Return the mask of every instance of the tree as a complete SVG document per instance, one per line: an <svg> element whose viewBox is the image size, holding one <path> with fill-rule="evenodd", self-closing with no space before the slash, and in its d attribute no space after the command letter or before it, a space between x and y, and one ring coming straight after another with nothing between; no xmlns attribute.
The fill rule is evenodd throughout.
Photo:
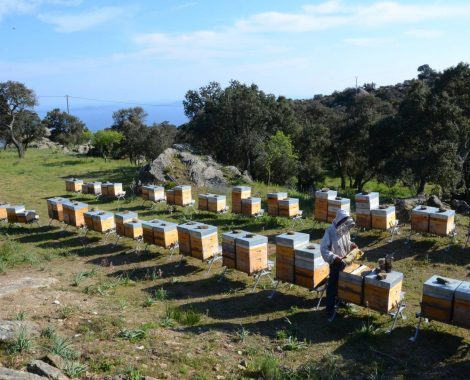
<svg viewBox="0 0 470 380"><path fill-rule="evenodd" d="M124 137L122 133L117 131L109 130L100 130L94 134L93 140L93 144L100 152L103 158L104 158L106 162L108 158L112 156L114 149L120 144Z"/></svg>
<svg viewBox="0 0 470 380"><path fill-rule="evenodd" d="M89 137L86 133L88 130L83 122L78 118L65 112L60 111L60 109L56 108L46 114L43 120L43 125L51 130L50 139L67 147L81 144L87 141L87 136Z"/></svg>
<svg viewBox="0 0 470 380"><path fill-rule="evenodd" d="M178 130L175 126L166 122L159 124L154 124L148 129L148 133L146 142L144 145L144 152L146 159L150 161L156 158L166 149L172 146L175 142Z"/></svg>
<svg viewBox="0 0 470 380"><path fill-rule="evenodd" d="M23 83L12 81L0 82L0 129L8 140L7 141L12 143L16 147L19 158L23 158L25 154L25 147L22 141L20 123L18 123L18 118L25 117L24 111L28 111L37 105L37 99L33 90L28 88Z"/></svg>

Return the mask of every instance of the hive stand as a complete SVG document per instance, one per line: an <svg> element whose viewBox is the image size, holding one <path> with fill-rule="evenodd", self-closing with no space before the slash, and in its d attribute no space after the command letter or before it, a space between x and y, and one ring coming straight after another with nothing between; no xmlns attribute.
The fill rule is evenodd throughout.
<svg viewBox="0 0 470 380"><path fill-rule="evenodd" d="M268 260L268 267L265 269L256 272L252 274L254 281L254 285L251 292L255 292L260 282L263 277L267 277L271 280L271 284L274 284L276 282L272 276L272 271L274 267L274 261L270 260ZM225 274L227 273L228 269L226 266L224 266L222 272L219 277L218 282L222 282L225 278ZM234 270L236 270L235 267Z"/></svg>
<svg viewBox="0 0 470 380"><path fill-rule="evenodd" d="M390 234L390 237L388 241L390 243L394 242L393 241L395 236L400 234L400 230L401 226L399 224L399 220L395 220L394 222L390 224L389 229L387 230Z"/></svg>

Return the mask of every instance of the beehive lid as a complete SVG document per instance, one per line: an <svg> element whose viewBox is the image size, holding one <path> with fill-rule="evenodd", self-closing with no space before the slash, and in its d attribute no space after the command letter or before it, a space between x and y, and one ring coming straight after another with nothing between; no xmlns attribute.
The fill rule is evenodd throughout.
<svg viewBox="0 0 470 380"><path fill-rule="evenodd" d="M248 248L261 245L266 244L268 243L268 239L266 236L249 233L246 233L241 236L236 238L236 242L237 246L245 247Z"/></svg>
<svg viewBox="0 0 470 380"><path fill-rule="evenodd" d="M310 243L306 245L295 249L295 258L299 258L309 260L313 260L317 258L321 258L321 256L320 245L315 243Z"/></svg>
<svg viewBox="0 0 470 380"><path fill-rule="evenodd" d="M458 287L455 292L455 298L456 300L460 300L470 302L470 282L466 281L463 281Z"/></svg>
<svg viewBox="0 0 470 380"><path fill-rule="evenodd" d="M366 284L370 284L374 286L382 288L389 289L393 288L398 283L403 281L403 273L394 271L390 272L392 273L387 273L386 279L382 280L378 280L375 271L372 271L372 272L366 275L365 278L365 282Z"/></svg>
<svg viewBox="0 0 470 380"><path fill-rule="evenodd" d="M154 220L146 221L142 221L142 226L145 227L149 227L151 229L158 226L162 221L158 219L152 219Z"/></svg>
<svg viewBox="0 0 470 380"><path fill-rule="evenodd" d="M327 188L323 189L321 189L316 191L315 193L315 197L317 198L328 199L335 198L337 195L337 191L335 190L331 190Z"/></svg>
<svg viewBox="0 0 470 380"><path fill-rule="evenodd" d="M189 234L190 230L191 230L202 224L202 223L194 221L190 221L179 225L177 227L178 231L184 232L188 232Z"/></svg>
<svg viewBox="0 0 470 380"><path fill-rule="evenodd" d="M429 215L433 218L446 219L453 217L455 217L455 211L453 210L444 210L442 211L438 209L436 212L431 213L431 215Z"/></svg>
<svg viewBox="0 0 470 380"><path fill-rule="evenodd" d="M423 286L423 294L434 297L448 300L452 300L455 291L462 282L463 281L447 278L442 276L434 275L425 282ZM441 277L449 282L446 284L441 284L436 281L437 277Z"/></svg>
<svg viewBox="0 0 470 380"><path fill-rule="evenodd" d="M52 204L61 204L70 202L71 201L67 198L57 197L52 197L54 198L49 198L47 201Z"/></svg>
<svg viewBox="0 0 470 380"><path fill-rule="evenodd" d="M102 186L111 186L115 185L111 182L106 182L102 183Z"/></svg>
<svg viewBox="0 0 470 380"><path fill-rule="evenodd" d="M7 208L11 205L8 203L7 203L0 202L0 207L3 208Z"/></svg>
<svg viewBox="0 0 470 380"><path fill-rule="evenodd" d="M371 214L374 215L384 216L389 215L393 213L395 213L395 206L387 206L389 207L373 209L371 210Z"/></svg>
<svg viewBox="0 0 470 380"><path fill-rule="evenodd" d="M350 199L346 198L337 197L333 199L328 199L328 203L332 205L343 205L350 204Z"/></svg>
<svg viewBox="0 0 470 380"><path fill-rule="evenodd" d="M10 205L7 207L7 211L14 212L20 212L25 210L25 206L23 205Z"/></svg>
<svg viewBox="0 0 470 380"><path fill-rule="evenodd" d="M297 204L299 203L299 199L297 198L287 198L289 199L279 200L279 205L290 205Z"/></svg>
<svg viewBox="0 0 470 380"><path fill-rule="evenodd" d="M114 218L114 214L111 212L106 211L98 210L92 216L93 219L106 220L112 218Z"/></svg>
<svg viewBox="0 0 470 380"><path fill-rule="evenodd" d="M132 211L125 210L125 211L117 213L115 215L116 218L126 219L131 218L137 218L138 216L138 214L136 212Z"/></svg>
<svg viewBox="0 0 470 380"><path fill-rule="evenodd" d="M138 227L142 227L142 221L138 220L132 220L127 222L123 225L128 226L132 226L138 228Z"/></svg>
<svg viewBox="0 0 470 380"><path fill-rule="evenodd" d="M155 226L155 230L162 232L166 232L174 230L178 227L177 223L170 222L164 221L160 221L160 223Z"/></svg>
<svg viewBox="0 0 470 380"><path fill-rule="evenodd" d="M200 193L199 195L198 193L198 198L202 199L206 199L211 195L209 194Z"/></svg>
<svg viewBox="0 0 470 380"><path fill-rule="evenodd" d="M174 189L169 189L165 191L168 193L174 193Z"/></svg>
<svg viewBox="0 0 470 380"><path fill-rule="evenodd" d="M434 207L426 206L419 205L412 209L412 213L424 215L428 215L428 214L437 212L438 210L438 209Z"/></svg>
<svg viewBox="0 0 470 380"><path fill-rule="evenodd" d="M222 235L222 240L226 242L232 242L238 237L240 237L246 234L247 234L247 232L242 230L230 230L232 231L224 232Z"/></svg>
<svg viewBox="0 0 470 380"><path fill-rule="evenodd" d="M63 204L64 207L69 208L74 210L78 210L86 208L88 208L88 204L81 202L77 202L73 201L75 202L70 202Z"/></svg>
<svg viewBox="0 0 470 380"><path fill-rule="evenodd" d="M252 204L261 203L261 198L255 197L250 197L241 200L242 204Z"/></svg>
<svg viewBox="0 0 470 380"><path fill-rule="evenodd" d="M74 178L71 178L67 179L67 181L77 183L83 183L83 180L81 179Z"/></svg>
<svg viewBox="0 0 470 380"><path fill-rule="evenodd" d="M251 187L245 186L235 186L232 188L232 192L240 192L240 193L242 192L251 191Z"/></svg>
<svg viewBox="0 0 470 380"><path fill-rule="evenodd" d="M214 234L214 233L217 234L217 227L200 223L200 224L195 227L190 229L189 232L191 236L198 237L202 237Z"/></svg>
<svg viewBox="0 0 470 380"><path fill-rule="evenodd" d="M191 190L191 186L189 185L177 185L179 186L175 186L174 189L175 190Z"/></svg>
<svg viewBox="0 0 470 380"><path fill-rule="evenodd" d="M268 199L284 199L288 197L288 196L287 192L275 192L271 193L268 193L267 196Z"/></svg>
<svg viewBox="0 0 470 380"><path fill-rule="evenodd" d="M92 217L102 211L99 210L90 210L84 213L84 215L88 217Z"/></svg>
<svg viewBox="0 0 470 380"><path fill-rule="evenodd" d="M208 200L211 201L215 201L226 200L226 196L225 195L213 194L209 194L208 196Z"/></svg>
<svg viewBox="0 0 470 380"><path fill-rule="evenodd" d="M310 238L309 234L302 233L298 232L288 232L276 236L276 244L283 246L294 248L296 248L309 243Z"/></svg>
<svg viewBox="0 0 470 380"><path fill-rule="evenodd" d="M368 192L366 193L362 192L355 195L355 199L358 200L369 201L380 198L379 197L379 193L377 192Z"/></svg>

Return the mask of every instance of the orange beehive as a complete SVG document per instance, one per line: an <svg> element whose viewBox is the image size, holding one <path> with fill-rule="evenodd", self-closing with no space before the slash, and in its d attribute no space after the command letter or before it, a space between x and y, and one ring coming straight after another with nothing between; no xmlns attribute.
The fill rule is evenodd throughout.
<svg viewBox="0 0 470 380"><path fill-rule="evenodd" d="M326 222L328 215L328 200L333 199L337 197L337 191L332 190L325 188L315 192L315 204L314 215L315 219L321 221Z"/></svg>
<svg viewBox="0 0 470 380"><path fill-rule="evenodd" d="M143 199L148 200L155 202L160 201L165 199L165 191L164 187L160 186L150 185L145 185L147 186L142 186L141 191L141 195Z"/></svg>
<svg viewBox="0 0 470 380"><path fill-rule="evenodd" d="M116 197L120 194L123 193L123 187L122 183L111 183L107 185L107 196L110 197Z"/></svg>
<svg viewBox="0 0 470 380"><path fill-rule="evenodd" d="M382 313L388 313L393 309L397 308L401 300L401 294L403 279L403 273L393 271L387 274L386 278L382 280L377 279L377 274L373 271L364 277L364 289L363 304L372 309Z"/></svg>
<svg viewBox="0 0 470 380"><path fill-rule="evenodd" d="M429 222L431 213L435 213L439 210L437 208L428 206L417 206L412 210L411 215L411 228L413 231L426 233L429 232Z"/></svg>
<svg viewBox="0 0 470 380"><path fill-rule="evenodd" d="M66 198L56 197L48 199L47 198L47 202L48 214L49 218L55 220L59 221L63 221L64 219L64 215L63 204L66 203L70 202L70 200Z"/></svg>
<svg viewBox="0 0 470 380"><path fill-rule="evenodd" d="M113 213L104 211L98 211L98 212L92 215L93 224L93 228L95 231L104 233L109 231L115 228L115 221Z"/></svg>
<svg viewBox="0 0 470 380"><path fill-rule="evenodd" d="M236 238L236 269L249 275L258 272L267 268L268 264L267 260L268 250L268 239L266 236L248 233Z"/></svg>
<svg viewBox="0 0 470 380"><path fill-rule="evenodd" d="M456 325L467 328L470 328L470 282L466 281L463 281L456 290L454 296L454 300L453 321Z"/></svg>
<svg viewBox="0 0 470 380"><path fill-rule="evenodd" d="M430 319L447 323L451 323L453 316L454 295L457 288L461 285L462 281L435 275L428 279L423 286L423 295L421 305L421 310L422 316ZM447 282L444 284L440 283L437 279L439 276Z"/></svg>
<svg viewBox="0 0 470 380"><path fill-rule="evenodd" d="M242 213L242 200L251 197L251 188L247 186L234 186L232 189L232 212L234 213L238 213L238 214Z"/></svg>
<svg viewBox="0 0 470 380"><path fill-rule="evenodd" d="M66 185L66 191L69 192L82 192L83 180L74 178L70 178L65 181Z"/></svg>
<svg viewBox="0 0 470 380"><path fill-rule="evenodd" d="M309 234L294 232L288 232L276 236L276 278L281 281L292 283L295 283L295 250L299 248L304 247L309 244Z"/></svg>
<svg viewBox="0 0 470 380"><path fill-rule="evenodd" d="M146 222L142 222L143 230L143 237L144 241L148 244L153 244L161 247L168 248L177 242L178 240L177 224L157 219Z"/></svg>
<svg viewBox="0 0 470 380"><path fill-rule="evenodd" d="M124 224L124 236L135 240L141 238L143 234L142 222L138 219L134 219L125 223Z"/></svg>
<svg viewBox="0 0 470 380"><path fill-rule="evenodd" d="M340 209L350 212L350 200L346 198L336 197L336 198L328 200L328 206L327 221L331 223L334 219L336 216L337 211Z"/></svg>
<svg viewBox="0 0 470 380"><path fill-rule="evenodd" d="M192 250L191 249L191 242L190 231L196 227L203 224L202 223L190 221L191 222L184 223L177 226L178 239L179 245L179 250L182 255L191 255Z"/></svg>
<svg viewBox="0 0 470 380"><path fill-rule="evenodd" d="M261 198L250 197L241 200L242 206L242 214L246 216L252 216L257 214L261 212Z"/></svg>
<svg viewBox="0 0 470 380"><path fill-rule="evenodd" d="M450 210L440 209L433 213L430 213L429 226L429 232L436 235L443 236L448 236L455 227L454 221L455 219L455 210Z"/></svg>
<svg viewBox="0 0 470 380"><path fill-rule="evenodd" d="M212 257L218 253L219 249L218 244L218 240L217 227L201 224L189 230L190 238L191 252L191 256L192 256L201 260L206 260Z"/></svg>
<svg viewBox="0 0 470 380"><path fill-rule="evenodd" d="M64 223L77 227L81 227L85 225L84 217L84 213L88 211L88 205L84 203L78 202L63 203L64 215Z"/></svg>
<svg viewBox="0 0 470 380"><path fill-rule="evenodd" d="M182 206L186 206L192 203L193 199L192 200L192 195L191 186L187 185L179 185L181 186L177 186L173 189L174 191L174 203L177 205Z"/></svg>
<svg viewBox="0 0 470 380"><path fill-rule="evenodd" d="M372 228L376 229L387 230L393 226L396 222L396 212L394 206L380 206L380 207L371 211L372 219Z"/></svg>
<svg viewBox="0 0 470 380"><path fill-rule="evenodd" d="M5 203L0 203L0 220L4 220L7 219L7 207L11 206L10 205Z"/></svg>
<svg viewBox="0 0 470 380"><path fill-rule="evenodd" d="M268 215L273 216L278 216L279 214L279 200L283 200L288 198L288 194L285 192L277 192L275 193L268 193L267 196L267 207Z"/></svg>
<svg viewBox="0 0 470 380"><path fill-rule="evenodd" d="M208 209L208 200L209 194L204 194L200 193L199 195L198 193L198 210L203 211L207 211Z"/></svg>
<svg viewBox="0 0 470 380"><path fill-rule="evenodd" d="M166 189L166 194L167 204L168 204L172 205L175 204L175 193L173 189L168 189L167 191Z"/></svg>
<svg viewBox="0 0 470 380"><path fill-rule="evenodd" d="M115 219L116 231L117 235L121 236L125 236L124 225L124 224L133 220L137 220L138 216L139 215L135 212L129 211L128 210L121 212L114 215Z"/></svg>
<svg viewBox="0 0 470 380"><path fill-rule="evenodd" d="M93 210L93 209L84 213L84 219L85 225L88 229L92 230L94 229L93 220L93 215L98 213L99 212L101 211L97 210Z"/></svg>
<svg viewBox="0 0 470 380"><path fill-rule="evenodd" d="M295 198L286 198L288 199L280 200L278 201L279 209L279 216L282 217L286 217L291 218L296 216L299 215L300 210L299 207L299 199Z"/></svg>
<svg viewBox="0 0 470 380"><path fill-rule="evenodd" d="M7 210L7 219L9 223L18 223L18 213L21 212L25 211L25 206L23 205L9 205L6 210Z"/></svg>
<svg viewBox="0 0 470 380"><path fill-rule="evenodd" d="M247 234L247 232L242 230L233 230L222 234L222 252L223 266L235 269L236 267L236 239Z"/></svg>
<svg viewBox="0 0 470 380"><path fill-rule="evenodd" d="M111 194L109 194L110 188L114 185L110 182L105 182L101 184L101 192L102 196L107 197Z"/></svg>
<svg viewBox="0 0 470 380"><path fill-rule="evenodd" d="M211 212L220 212L226 209L226 195L209 194L207 200L208 204L207 205L207 210Z"/></svg>
<svg viewBox="0 0 470 380"><path fill-rule="evenodd" d="M295 258L295 284L309 289L313 289L317 287L325 281L329 274L329 264L324 261L321 255L320 249L320 245L316 244L309 244L303 247L296 248L294 252Z"/></svg>
<svg viewBox="0 0 470 380"><path fill-rule="evenodd" d="M338 289L338 297L344 301L353 303L357 305L363 305L364 283L364 277L371 272L370 268L364 265L353 263L348 266L339 274Z"/></svg>

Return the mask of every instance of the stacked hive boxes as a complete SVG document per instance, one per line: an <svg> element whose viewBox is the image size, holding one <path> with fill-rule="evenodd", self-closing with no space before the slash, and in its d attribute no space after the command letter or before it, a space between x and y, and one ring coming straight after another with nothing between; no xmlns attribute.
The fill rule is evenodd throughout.
<svg viewBox="0 0 470 380"><path fill-rule="evenodd" d="M371 214L372 218L371 222L372 228L376 229L387 230L395 224L396 220L396 212L394 206L380 206L379 208L371 210Z"/></svg>
<svg viewBox="0 0 470 380"><path fill-rule="evenodd" d="M382 313L389 313L392 309L397 308L401 300L401 294L403 279L403 273L393 271L387 274L386 278L382 280L377 279L377 275L374 271L364 276L364 291L363 302L365 306Z"/></svg>
<svg viewBox="0 0 470 380"><path fill-rule="evenodd" d="M359 227L371 228L372 224L371 211L379 207L379 193L375 192L364 192L355 195L356 209L356 222Z"/></svg>
<svg viewBox="0 0 470 380"><path fill-rule="evenodd" d="M116 213L115 216L116 233L120 236L125 236L125 232L124 227L125 223L127 223L133 220L137 220L138 216L139 215L135 212L129 211L125 211L120 213Z"/></svg>
<svg viewBox="0 0 470 380"><path fill-rule="evenodd" d="M93 210L93 209L84 213L84 219L85 225L88 229L93 230L94 228L93 219L93 215L94 215L100 212L99 210Z"/></svg>
<svg viewBox="0 0 470 380"><path fill-rule="evenodd" d="M7 214L7 219L9 223L19 223L18 214L24 212L25 210L25 206L23 205L10 205L6 208Z"/></svg>
<svg viewBox="0 0 470 380"><path fill-rule="evenodd" d="M209 194L207 200L207 210L211 212L220 212L226 209L226 196L224 195Z"/></svg>
<svg viewBox="0 0 470 380"><path fill-rule="evenodd" d="M160 201L165 199L165 191L164 187L160 186L150 185L145 185L147 186L142 186L142 191L141 195L143 199L148 200L155 202Z"/></svg>
<svg viewBox="0 0 470 380"><path fill-rule="evenodd" d="M218 238L217 227L203 224L200 224L189 230L190 237L191 255L192 256L201 260L206 260L212 257L217 254L219 249L218 242Z"/></svg>
<svg viewBox="0 0 470 380"><path fill-rule="evenodd" d="M63 203L64 217L64 223L77 227L81 227L85 225L84 217L84 213L88 211L88 205L84 203L78 202L70 202L68 203Z"/></svg>
<svg viewBox="0 0 470 380"><path fill-rule="evenodd" d="M277 236L276 237L276 278L281 281L292 283L294 283L295 277L295 250L299 248L304 247L309 244L309 235L304 233L294 232L288 232Z"/></svg>
<svg viewBox="0 0 470 380"><path fill-rule="evenodd" d="M174 189L168 189L167 191L166 189L166 194L167 204L171 204L171 205L175 204L175 193Z"/></svg>
<svg viewBox="0 0 470 380"><path fill-rule="evenodd" d="M200 193L199 195L198 193L198 210L203 211L207 211L208 209L208 196L209 198L210 194L204 194Z"/></svg>
<svg viewBox="0 0 470 380"><path fill-rule="evenodd" d="M108 182L106 183L102 183L101 186L101 192L103 196L113 198L117 197L119 194L123 193L123 188L122 183L112 183Z"/></svg>
<svg viewBox="0 0 470 380"><path fill-rule="evenodd" d="M223 266L228 268L235 269L237 261L236 250L236 244L237 238L241 237L247 234L247 232L242 230L233 230L222 234L222 252Z"/></svg>
<svg viewBox="0 0 470 380"><path fill-rule="evenodd" d="M167 248L178 242L177 224L161 220L156 219L146 222L142 222L143 230L143 238L145 243Z"/></svg>
<svg viewBox="0 0 470 380"><path fill-rule="evenodd" d="M311 289L315 288L323 282L329 276L329 265L322 258L320 250L320 245L316 244L308 244L304 247L296 248L294 253L295 255L295 284Z"/></svg>
<svg viewBox="0 0 470 380"><path fill-rule="evenodd" d="M339 274L338 289L338 297L344 301L353 303L357 305L362 305L363 300L364 282L364 276L371 273L371 269L365 265L361 265L354 263L348 266Z"/></svg>
<svg viewBox="0 0 470 380"><path fill-rule="evenodd" d="M453 322L458 325L463 327L470 328L470 282L463 281L456 290L454 297L454 301Z"/></svg>
<svg viewBox="0 0 470 380"><path fill-rule="evenodd" d="M133 239L138 239L142 237L143 233L143 228L142 223L140 220L136 219L132 219L132 220L125 222L123 226L124 228L124 236Z"/></svg>
<svg viewBox="0 0 470 380"><path fill-rule="evenodd" d="M109 194L109 190L112 188L113 184L114 183L109 182L105 182L101 184L101 195L105 197L111 196Z"/></svg>
<svg viewBox="0 0 470 380"><path fill-rule="evenodd" d="M179 245L179 250L182 255L187 255L191 256L191 240L190 231L196 227L203 224L202 223L190 221L191 222L184 223L177 226L178 239Z"/></svg>
<svg viewBox="0 0 470 380"><path fill-rule="evenodd" d="M411 215L411 229L417 232L421 232L425 233L429 232L429 228L430 214L435 213L439 210L435 207L423 206L417 206L412 210Z"/></svg>
<svg viewBox="0 0 470 380"><path fill-rule="evenodd" d="M238 213L238 214L242 213L242 200L251 197L251 188L247 186L234 186L232 189L232 212L234 213Z"/></svg>
<svg viewBox="0 0 470 380"><path fill-rule="evenodd" d="M236 269L249 275L260 271L266 269L268 265L267 260L268 249L267 245L268 241L267 237L261 235L257 235L249 233L245 233L235 238L236 264Z"/></svg>
<svg viewBox="0 0 470 380"><path fill-rule="evenodd" d="M0 203L0 220L6 220L7 218L7 209L10 205L6 203Z"/></svg>
<svg viewBox="0 0 470 380"><path fill-rule="evenodd" d="M174 203L177 205L182 206L186 206L192 203L193 199L192 198L191 186L185 185L179 185L181 186L177 186L173 189L174 191Z"/></svg>
<svg viewBox="0 0 470 380"><path fill-rule="evenodd" d="M95 195L98 195L102 193L102 191L101 187L102 183L100 182L90 182L88 183L83 185L83 193Z"/></svg>
<svg viewBox="0 0 470 380"><path fill-rule="evenodd" d="M242 209L241 210L242 215L248 216L252 216L257 214L261 212L261 198L253 197L249 197L241 200Z"/></svg>
<svg viewBox="0 0 470 380"><path fill-rule="evenodd" d="M455 227L454 221L455 219L455 211L453 210L438 209L436 212L430 213L429 218L429 232L436 235L443 236L448 236Z"/></svg>
<svg viewBox="0 0 470 380"><path fill-rule="evenodd" d="M350 199L338 197L333 198L335 199L328 199L328 207L327 218L327 222L331 222L335 219L337 211L341 209L350 212Z"/></svg>
<svg viewBox="0 0 470 380"><path fill-rule="evenodd" d="M53 198L47 199L47 203L48 213L49 218L55 220L62 222L64 219L64 215L63 204L69 202L69 199L60 197L55 197Z"/></svg>
<svg viewBox="0 0 470 380"><path fill-rule="evenodd" d="M115 222L113 213L109 212L102 211L98 211L98 212L93 214L92 216L93 224L93 230L104 233L109 231L115 228Z"/></svg>
<svg viewBox="0 0 470 380"><path fill-rule="evenodd" d="M279 200L283 200L288 198L288 194L285 192L278 192L276 193L268 193L267 196L267 205L268 215L273 216L278 216L279 214Z"/></svg>
<svg viewBox="0 0 470 380"><path fill-rule="evenodd" d="M451 323L453 318L453 314L454 296L457 288L461 285L462 281L442 277L446 282L445 284L439 283L436 279L440 276L433 276L425 282L423 286L423 295L421 305L422 316L431 319L447 323ZM470 309L467 309L467 314L470 310Z"/></svg>
<svg viewBox="0 0 470 380"><path fill-rule="evenodd" d="M295 198L288 198L283 200L279 200L279 216L291 218L296 216L299 215L300 210L299 209L299 199Z"/></svg>
<svg viewBox="0 0 470 380"><path fill-rule="evenodd" d="M321 221L326 222L328 218L328 200L335 199L337 196L337 191L332 190L325 188L326 189L319 190L315 192L315 206L314 213L315 219Z"/></svg>
<svg viewBox="0 0 470 380"><path fill-rule="evenodd" d="M74 178L70 178L65 181L66 185L66 191L69 192L82 192L83 180Z"/></svg>
<svg viewBox="0 0 470 380"><path fill-rule="evenodd" d="M17 213L17 219L18 223L20 223L27 224L39 219L38 215L36 214L35 210L25 210Z"/></svg>

